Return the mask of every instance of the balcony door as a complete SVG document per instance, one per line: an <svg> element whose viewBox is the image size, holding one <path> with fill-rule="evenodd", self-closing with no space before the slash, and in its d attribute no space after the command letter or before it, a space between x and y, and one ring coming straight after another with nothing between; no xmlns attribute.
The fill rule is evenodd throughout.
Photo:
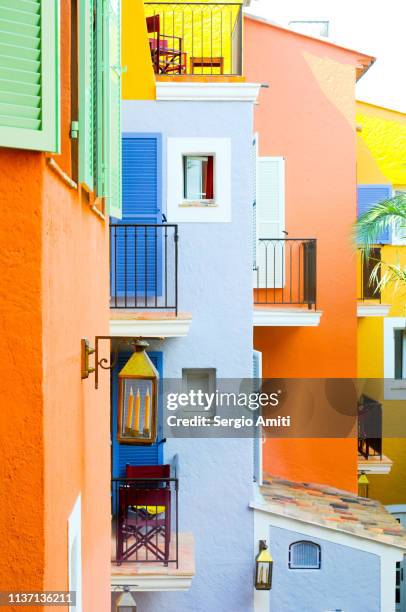
<svg viewBox="0 0 406 612"><path fill-rule="evenodd" d="M122 220L110 220L115 227L111 247L111 286L118 296L134 296L139 297L138 307L142 306L144 300L147 308L153 297L162 295L162 221L162 150L160 134L151 134L125 133L122 137Z"/></svg>

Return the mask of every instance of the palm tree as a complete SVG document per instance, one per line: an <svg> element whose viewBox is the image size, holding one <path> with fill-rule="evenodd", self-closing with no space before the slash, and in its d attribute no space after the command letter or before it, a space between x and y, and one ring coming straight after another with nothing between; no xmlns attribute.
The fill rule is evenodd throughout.
<svg viewBox="0 0 406 612"><path fill-rule="evenodd" d="M367 255L370 248L376 242L381 234L388 229L397 234L401 238L406 238L406 194L401 194L392 198L384 200L378 203L369 210L360 216L354 227L354 232L357 242L363 246ZM370 284L376 286L376 291L380 290L390 284L393 284L395 289L400 285L406 287L406 267L399 262L395 264L389 264L381 261L376 264L371 274Z"/></svg>
<svg viewBox="0 0 406 612"><path fill-rule="evenodd" d="M384 200L375 205L368 211L361 215L355 225L355 234L358 242L365 246L367 249L376 242L379 235L389 228L402 237L406 237L406 194L401 194L392 198Z"/></svg>

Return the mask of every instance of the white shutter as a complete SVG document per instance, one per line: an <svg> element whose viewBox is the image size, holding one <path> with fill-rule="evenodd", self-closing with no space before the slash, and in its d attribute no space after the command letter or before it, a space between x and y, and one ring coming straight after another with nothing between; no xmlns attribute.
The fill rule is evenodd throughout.
<svg viewBox="0 0 406 612"><path fill-rule="evenodd" d="M263 447L262 438L262 427L257 428L253 442L253 454L254 470L253 477L254 481L260 486L262 485L262 445ZM253 352L253 371L254 387L253 391L257 393L261 391L258 383L262 377L262 353L255 350ZM259 415L259 411L254 414Z"/></svg>
<svg viewBox="0 0 406 612"><path fill-rule="evenodd" d="M253 203L253 223L252 230L253 252L253 269L255 275L256 267L257 245L257 222L256 209L257 187L257 175L258 153L258 146L259 148L258 139L258 133L255 133L253 140L253 147L252 151L253 157L252 161L253 177L252 185L253 189L252 201ZM254 283L255 286L255 280Z"/></svg>
<svg viewBox="0 0 406 612"><path fill-rule="evenodd" d="M281 157L259 157L257 165L256 221L257 230L256 234L257 238L256 256L257 270L255 286L259 288L281 288L284 283L284 242L270 240L284 237L283 233L285 221L285 160ZM260 239L270 239L265 243Z"/></svg>

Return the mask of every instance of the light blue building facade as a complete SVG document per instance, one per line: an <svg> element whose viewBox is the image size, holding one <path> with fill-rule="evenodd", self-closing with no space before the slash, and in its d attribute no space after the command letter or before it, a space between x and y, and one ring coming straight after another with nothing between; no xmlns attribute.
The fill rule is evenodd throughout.
<svg viewBox="0 0 406 612"><path fill-rule="evenodd" d="M216 100L216 88L210 88L211 101L178 100L174 101L123 101L122 113L123 151L123 219L120 224L161 222L178 225L178 310L190 317L190 328L184 337L149 340L149 353L164 379L185 379L185 371L208 373L216 380L224 378L251 378L253 365L252 228L253 174L252 170L253 104L258 88L242 85L234 99ZM253 486L253 439L214 439L196 438L172 439L168 437L167 441L151 448L135 447L115 448L113 455L113 474L122 477L125 463L171 463L177 455L179 484L179 531L194 534L196 573L189 591L181 593L137 592L136 601L141 610L193 611L248 612L253 609L253 514L249 507ZM184 158L189 155L194 158L204 155L214 157L214 202L183 205L183 198L177 200L176 191L184 186ZM162 277L174 272L172 263L168 272L158 271L157 285L170 283ZM129 356L124 353L114 376ZM113 398L117 386L113 378ZM134 164L139 164L139 171L134 171Z"/></svg>

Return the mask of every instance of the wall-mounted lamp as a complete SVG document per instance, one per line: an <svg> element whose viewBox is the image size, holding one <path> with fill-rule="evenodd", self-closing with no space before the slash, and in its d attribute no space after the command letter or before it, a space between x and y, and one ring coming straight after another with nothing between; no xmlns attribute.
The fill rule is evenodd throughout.
<svg viewBox="0 0 406 612"><path fill-rule="evenodd" d="M92 347L87 339L81 339L81 379L87 379L93 372L95 375L95 388L98 389L99 375L99 368L106 370L112 370L115 366L118 360L118 355L120 346L125 346L127 349L135 346L142 338L136 337L96 336L94 347ZM114 342L114 351L111 359L99 358L99 341L109 341L110 343ZM90 367L90 356L94 354L94 367Z"/></svg>
<svg viewBox="0 0 406 612"><path fill-rule="evenodd" d="M119 373L118 420L117 438L120 443L133 444L151 444L155 442L157 433L157 419L158 385L159 374L145 351L149 343L139 340L134 343L134 353Z"/></svg>
<svg viewBox="0 0 406 612"><path fill-rule="evenodd" d="M116 602L115 608L116 612L137 612L137 606L134 598L130 591L130 586L123 586L124 591L118 598Z"/></svg>
<svg viewBox="0 0 406 612"><path fill-rule="evenodd" d="M369 481L365 473L363 472L359 475L358 482L358 492L359 496L366 498L368 497L369 489Z"/></svg>
<svg viewBox="0 0 406 612"><path fill-rule="evenodd" d="M272 586L273 560L268 550L268 547L265 540L259 540L259 552L256 557L255 570L255 589L260 590L271 590Z"/></svg>

